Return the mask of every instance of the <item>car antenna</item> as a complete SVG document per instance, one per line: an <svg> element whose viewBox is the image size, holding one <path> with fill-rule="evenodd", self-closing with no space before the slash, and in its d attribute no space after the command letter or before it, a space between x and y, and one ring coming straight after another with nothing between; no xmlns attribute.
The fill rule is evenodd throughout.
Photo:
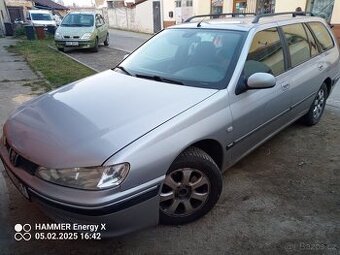
<svg viewBox="0 0 340 255"><path fill-rule="evenodd" d="M201 24L204 20L204 18L200 21L199 22L197 25L197 27L201 27Z"/></svg>

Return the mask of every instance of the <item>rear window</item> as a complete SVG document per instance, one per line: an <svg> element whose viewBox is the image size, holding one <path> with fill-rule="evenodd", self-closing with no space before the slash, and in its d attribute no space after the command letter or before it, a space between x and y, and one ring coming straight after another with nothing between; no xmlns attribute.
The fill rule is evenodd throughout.
<svg viewBox="0 0 340 255"><path fill-rule="evenodd" d="M282 27L284 34L288 44L289 52L291 59L292 68L310 59L311 57L310 47L306 32L302 24L292 24L294 25L290 25L284 26Z"/></svg>
<svg viewBox="0 0 340 255"><path fill-rule="evenodd" d="M309 23L308 23L316 37L320 45L322 50L325 51L334 47L334 43L326 27L322 23L318 22L311 22Z"/></svg>
<svg viewBox="0 0 340 255"><path fill-rule="evenodd" d="M305 29L306 30L309 41L310 47L310 52L312 57L313 57L319 54L319 51L317 43L315 39L309 29L306 25L304 25Z"/></svg>

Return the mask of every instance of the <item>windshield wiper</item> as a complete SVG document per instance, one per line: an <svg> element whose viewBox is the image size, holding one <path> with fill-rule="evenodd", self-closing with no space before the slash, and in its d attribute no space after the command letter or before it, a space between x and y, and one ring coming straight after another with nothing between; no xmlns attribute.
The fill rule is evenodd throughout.
<svg viewBox="0 0 340 255"><path fill-rule="evenodd" d="M170 79L155 75L146 75L136 74L136 77L140 78L153 80L163 82L175 84L181 85L185 85L182 82L175 80Z"/></svg>
<svg viewBox="0 0 340 255"><path fill-rule="evenodd" d="M122 66L117 66L116 68L121 70L128 75L133 76L130 72L129 72Z"/></svg>

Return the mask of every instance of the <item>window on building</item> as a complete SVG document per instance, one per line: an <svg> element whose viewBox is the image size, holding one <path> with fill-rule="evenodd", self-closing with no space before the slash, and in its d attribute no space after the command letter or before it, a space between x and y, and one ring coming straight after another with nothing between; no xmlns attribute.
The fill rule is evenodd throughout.
<svg viewBox="0 0 340 255"><path fill-rule="evenodd" d="M309 42L304 28L302 24L292 24L294 25L290 25L284 26L282 27L284 34L288 44L289 52L290 54L292 67L294 67L310 59L311 56Z"/></svg>
<svg viewBox="0 0 340 255"><path fill-rule="evenodd" d="M192 7L193 5L193 1L191 0L186 0L186 6L188 7Z"/></svg>
<svg viewBox="0 0 340 255"><path fill-rule="evenodd" d="M316 37L323 51L327 50L334 47L334 43L328 31L325 26L322 23L318 22L310 22L312 23L308 23Z"/></svg>
<svg viewBox="0 0 340 255"><path fill-rule="evenodd" d="M214 14L219 14L223 12L223 0L211 0L211 13Z"/></svg>
<svg viewBox="0 0 340 255"><path fill-rule="evenodd" d="M306 11L309 12L313 13L314 15L319 16L325 19L329 22L330 22L332 15L334 4L335 0L307 0L307 4Z"/></svg>
<svg viewBox="0 0 340 255"><path fill-rule="evenodd" d="M270 29L264 30L257 33L254 38L250 49L244 69L245 76L248 77L255 73L260 72L270 73L277 76L285 71L284 56L283 50L279 34L276 28L272 28Z"/></svg>
<svg viewBox="0 0 340 255"><path fill-rule="evenodd" d="M107 1L107 7L110 9L114 8L114 6L113 1Z"/></svg>
<svg viewBox="0 0 340 255"><path fill-rule="evenodd" d="M233 12L236 13L245 13L247 8L247 1L243 0L245 1L236 0L238 1L234 1Z"/></svg>
<svg viewBox="0 0 340 255"><path fill-rule="evenodd" d="M178 7L176 8L181 7L181 0L177 0L179 1L175 1L175 6Z"/></svg>
<svg viewBox="0 0 340 255"><path fill-rule="evenodd" d="M257 3L257 12L260 13L274 13L275 9L275 0L258 0Z"/></svg>

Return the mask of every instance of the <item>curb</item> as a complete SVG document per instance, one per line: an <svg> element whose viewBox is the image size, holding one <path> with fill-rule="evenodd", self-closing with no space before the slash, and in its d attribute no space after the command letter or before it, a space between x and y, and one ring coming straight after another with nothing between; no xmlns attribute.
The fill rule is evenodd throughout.
<svg viewBox="0 0 340 255"><path fill-rule="evenodd" d="M58 50L54 47L50 45L48 45L48 47L56 51L65 56L66 56L71 59L78 63L83 65L92 70L98 73L100 72L100 71L88 65L73 57L65 53Z"/></svg>

